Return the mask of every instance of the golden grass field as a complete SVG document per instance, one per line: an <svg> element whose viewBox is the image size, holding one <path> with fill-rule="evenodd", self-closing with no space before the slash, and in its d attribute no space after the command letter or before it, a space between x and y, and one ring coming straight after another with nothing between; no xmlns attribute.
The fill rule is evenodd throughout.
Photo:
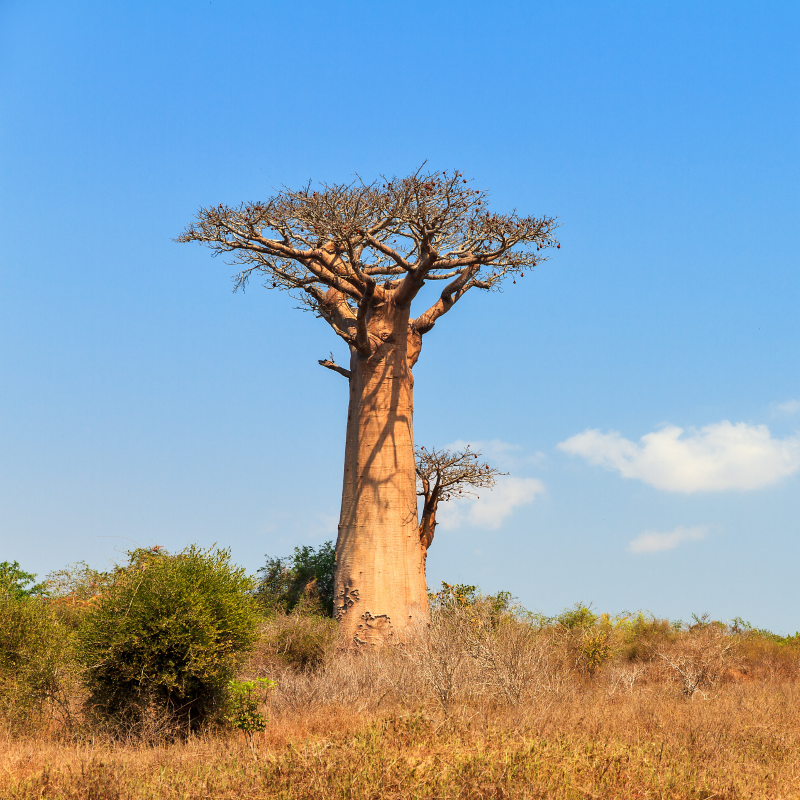
<svg viewBox="0 0 800 800"><path fill-rule="evenodd" d="M712 625L668 635L656 627L626 638L610 625L560 633L514 623L490 634L464 619L446 624L405 646L358 654L341 652L329 640L317 662L299 669L289 656L321 623L286 619L266 625L261 646L242 670L246 677L269 677L277 681L263 708L269 724L249 747L242 733L223 729L176 740L142 736L108 738L78 726L69 734L55 723L35 733L9 734L0 741L0 798L65 798L85 800L160 798L632 798L800 798L800 658L797 648L757 636L736 636Z"/></svg>

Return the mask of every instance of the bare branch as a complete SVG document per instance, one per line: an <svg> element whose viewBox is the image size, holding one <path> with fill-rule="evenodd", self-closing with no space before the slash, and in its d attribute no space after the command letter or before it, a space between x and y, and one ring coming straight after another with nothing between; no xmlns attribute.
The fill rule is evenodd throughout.
<svg viewBox="0 0 800 800"><path fill-rule="evenodd" d="M413 328L421 334L426 333L432 329L439 317L447 313L472 285L477 285L477 281L471 280L479 269L474 266L465 268L458 277L445 287L440 296L439 300L418 318L410 323Z"/></svg>
<svg viewBox="0 0 800 800"><path fill-rule="evenodd" d="M351 377L351 372L347 369L336 364L332 359L318 360L318 362L320 365L338 373L342 375L348 379Z"/></svg>
<svg viewBox="0 0 800 800"><path fill-rule="evenodd" d="M410 271L414 266L387 244L375 238L368 233L364 235L365 241L374 248L385 255L389 256L403 271Z"/></svg>

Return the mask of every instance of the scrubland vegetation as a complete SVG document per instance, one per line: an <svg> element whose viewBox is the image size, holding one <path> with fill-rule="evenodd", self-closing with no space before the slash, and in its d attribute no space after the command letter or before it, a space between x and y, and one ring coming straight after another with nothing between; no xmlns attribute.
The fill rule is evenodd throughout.
<svg viewBox="0 0 800 800"><path fill-rule="evenodd" d="M607 616L580 604L553 618L531 615L504 593L484 597L474 587L445 585L432 598L431 623L404 642L353 652L344 647L328 611L330 549L299 548L291 559L272 559L255 581L230 563L226 552L191 549L172 555L156 550L131 552L129 563L105 574L80 566L51 576L45 586L13 564L0 565L0 796L11 798L357 798L767 798L800 797L800 636L782 638L738 620L722 623L698 616L688 623L664 621L644 612Z"/></svg>

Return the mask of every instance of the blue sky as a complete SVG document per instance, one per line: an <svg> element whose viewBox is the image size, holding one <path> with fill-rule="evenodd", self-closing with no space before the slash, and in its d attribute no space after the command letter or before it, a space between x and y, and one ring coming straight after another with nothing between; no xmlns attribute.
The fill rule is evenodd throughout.
<svg viewBox="0 0 800 800"><path fill-rule="evenodd" d="M293 309L289 298L257 288L232 295L231 269L202 248L172 242L200 205L263 199L282 185L410 173L421 164L462 170L491 195L496 210L559 216L561 250L501 295L472 294L427 337L416 375L415 428L419 444L481 443L484 453L512 475L492 494L447 512L428 558L430 586L442 580L478 583L485 591L510 590L529 608L551 614L579 600L612 612L642 608L676 619L705 612L792 633L800 627L800 353L798 246L800 7L789 2L530 2L462 3L49 2L5 0L0 6L0 556L41 574L81 559L101 567L135 544L231 546L235 560L255 571L265 559L336 535L346 408L346 383L315 363L341 347L324 323Z"/></svg>

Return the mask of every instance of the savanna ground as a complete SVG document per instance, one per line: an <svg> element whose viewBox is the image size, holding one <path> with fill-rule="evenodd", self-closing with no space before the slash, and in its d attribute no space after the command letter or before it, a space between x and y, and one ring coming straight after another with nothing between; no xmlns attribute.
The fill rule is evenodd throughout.
<svg viewBox="0 0 800 800"><path fill-rule="evenodd" d="M9 719L0 746L0 796L11 799L68 798L95 800L165 798L800 798L800 641L697 618L692 625L673 624L647 616L598 617L580 605L554 619L536 618L508 607L505 598L466 598L451 590L435 601L432 625L407 643L354 654L340 648L332 621L298 612L265 619L255 651L239 671L242 679L270 678L276 685L264 694L260 711L267 720L266 730L249 735L221 726L176 738L167 717L157 714L134 730L107 735L81 718L79 690L36 729L15 728Z"/></svg>

